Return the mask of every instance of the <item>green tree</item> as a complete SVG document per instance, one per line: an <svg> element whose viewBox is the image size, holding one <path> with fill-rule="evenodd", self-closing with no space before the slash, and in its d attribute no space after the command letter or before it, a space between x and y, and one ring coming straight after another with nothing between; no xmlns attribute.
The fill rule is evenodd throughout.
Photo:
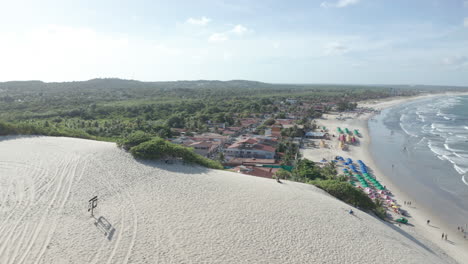
<svg viewBox="0 0 468 264"><path fill-rule="evenodd" d="M275 178L280 179L290 179L291 177L291 173L288 171L283 169L279 169L275 174Z"/></svg>

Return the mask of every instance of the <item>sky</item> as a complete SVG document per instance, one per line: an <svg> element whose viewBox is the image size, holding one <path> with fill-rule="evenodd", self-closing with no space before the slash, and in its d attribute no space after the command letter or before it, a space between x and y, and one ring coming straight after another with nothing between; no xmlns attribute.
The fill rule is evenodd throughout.
<svg viewBox="0 0 468 264"><path fill-rule="evenodd" d="M242 0L232 1L222 0L172 1L144 0L121 1L117 0L0 0L0 81L23 80L64 81L88 80L94 78L118 78L148 81L197 80L226 80L239 79L278 83L390 84L468 85L468 0Z"/></svg>

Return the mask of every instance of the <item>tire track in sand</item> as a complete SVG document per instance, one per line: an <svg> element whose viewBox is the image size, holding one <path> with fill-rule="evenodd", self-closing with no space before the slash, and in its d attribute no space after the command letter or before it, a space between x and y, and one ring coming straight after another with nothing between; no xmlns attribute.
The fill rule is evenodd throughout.
<svg viewBox="0 0 468 264"><path fill-rule="evenodd" d="M51 225L46 225L46 221L56 201L63 189L66 183L64 183L67 179L67 172L71 171L70 167L72 167L72 159L65 161L65 166L61 169L59 168L58 172L60 176L54 193L51 200L45 208L40 220L34 229L31 237L30 242L26 249L23 253L18 263L19 264L23 263L31 252L34 246L37 242L39 235L45 228L45 232L49 232Z"/></svg>
<svg viewBox="0 0 468 264"><path fill-rule="evenodd" d="M0 240L0 261L1 259L5 259L9 256L8 251L6 246L8 245L10 248L14 246L12 243L9 243L11 236L16 230L19 226L25 216L30 213L30 212L33 207L33 203L30 199L24 207L22 213L18 219L13 219L16 221L15 222L14 226L9 228L5 233L4 228L8 227L7 226L6 224L2 226L2 228L0 231L3 235L2 237L4 241ZM8 222L13 215L18 212L15 210L16 211L12 211L8 218ZM57 175L60 171L60 166L58 166L56 172ZM16 163L19 164L26 164L24 163ZM3 252L6 250L6 251L5 255ZM32 215L35 212L31 212Z"/></svg>
<svg viewBox="0 0 468 264"><path fill-rule="evenodd" d="M77 160L73 162L75 166L74 165L73 173L67 177L68 181L68 185L64 193L63 194L64 198L63 196L61 203L60 203L58 212L54 214L53 224L51 226L48 230L48 233L46 238L38 255L35 259L34 263L37 264L43 256L48 246L57 227L58 218L61 216L64 209L65 205L69 198L71 191L72 185L73 187L75 176L76 178L76 173L80 164L80 158L77 159Z"/></svg>
<svg viewBox="0 0 468 264"><path fill-rule="evenodd" d="M136 241L136 238L138 226L138 220L136 212L136 207L133 198L130 194L125 186L121 186L115 183L114 184L113 175L109 171L105 169L105 164L99 159L95 159L98 160L98 165L105 173L109 177L103 177L102 181L105 181L108 189L111 190L117 194L121 203L118 204L121 205L120 212L120 224L118 236L116 241L108 258L106 263L111 263L113 258L117 253L119 247L122 241L123 236L125 231L129 229L133 227L129 244L124 257L121 263L127 263L131 255L132 250ZM124 206L124 201L130 201L131 208L133 217L133 220L127 220L126 210L128 206ZM124 223L130 221L134 221L130 228ZM97 258L93 258L93 263L97 262ZM126 195L127 199L124 199L125 197ZM122 194L123 191L125 195Z"/></svg>

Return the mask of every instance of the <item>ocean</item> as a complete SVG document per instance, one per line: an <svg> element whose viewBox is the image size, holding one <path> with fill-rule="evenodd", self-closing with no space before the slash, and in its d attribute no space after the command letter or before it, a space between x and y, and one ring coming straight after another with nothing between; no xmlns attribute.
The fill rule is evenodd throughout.
<svg viewBox="0 0 468 264"><path fill-rule="evenodd" d="M422 207L438 217L447 224L455 227L468 225L468 96L442 96L414 101L386 109L369 121L369 129L372 140L370 150L379 168L412 199L414 206Z"/></svg>

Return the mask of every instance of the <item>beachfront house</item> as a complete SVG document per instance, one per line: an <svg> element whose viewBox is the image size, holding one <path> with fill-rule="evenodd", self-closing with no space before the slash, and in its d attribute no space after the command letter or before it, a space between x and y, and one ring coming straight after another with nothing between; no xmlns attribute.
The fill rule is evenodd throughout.
<svg viewBox="0 0 468 264"><path fill-rule="evenodd" d="M193 142L187 146L193 148L195 153L196 153L203 156L208 157L217 151L220 146L221 146L221 142L217 141L202 141L198 142Z"/></svg>
<svg viewBox="0 0 468 264"><path fill-rule="evenodd" d="M233 168L232 171L248 175L260 177L269 178L273 178L274 174L280 169L278 168L265 167L251 166L241 165Z"/></svg>
<svg viewBox="0 0 468 264"><path fill-rule="evenodd" d="M253 158L270 159L274 159L276 151L276 148L272 146L260 143L258 139L250 138L235 143L231 145L224 150L225 157L244 158Z"/></svg>

